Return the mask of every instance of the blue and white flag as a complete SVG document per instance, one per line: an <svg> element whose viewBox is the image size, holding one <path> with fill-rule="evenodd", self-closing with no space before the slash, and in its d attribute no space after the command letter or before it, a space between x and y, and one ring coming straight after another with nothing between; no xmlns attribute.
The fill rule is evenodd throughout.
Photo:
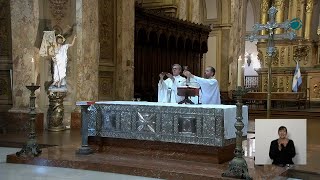
<svg viewBox="0 0 320 180"><path fill-rule="evenodd" d="M292 91L296 92L298 91L298 87L302 84L302 78L299 65L298 62L298 60L296 66L296 67L293 79L292 86Z"/></svg>

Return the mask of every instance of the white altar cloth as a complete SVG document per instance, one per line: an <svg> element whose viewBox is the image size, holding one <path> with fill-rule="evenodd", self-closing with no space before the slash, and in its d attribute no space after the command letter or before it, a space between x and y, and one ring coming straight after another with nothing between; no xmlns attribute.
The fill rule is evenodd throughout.
<svg viewBox="0 0 320 180"><path fill-rule="evenodd" d="M223 109L224 113L224 138L227 139L231 139L236 137L236 133L235 135L236 130L234 125L236 121L236 105L221 105L199 104L193 104L195 105L189 104L167 103L154 102L134 101L102 101L96 102L80 101L75 104L80 106L83 105L99 104L108 105L137 105L154 106L158 106L177 107L194 108L219 109ZM248 124L248 106L244 105L242 111L243 120L241 121L244 123L244 127L242 131L243 132L243 136L247 136Z"/></svg>

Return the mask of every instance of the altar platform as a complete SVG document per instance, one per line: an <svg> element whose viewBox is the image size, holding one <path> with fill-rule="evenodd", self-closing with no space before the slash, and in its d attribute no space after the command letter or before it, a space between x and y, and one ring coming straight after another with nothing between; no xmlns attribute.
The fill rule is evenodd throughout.
<svg viewBox="0 0 320 180"><path fill-rule="evenodd" d="M145 156L147 151L143 151L138 154L120 151L117 148L113 149L100 148L97 146L90 146L94 149L94 153L90 155L76 155L75 151L79 148L81 139L79 135L79 131L68 131L58 133L44 132L38 135L39 143L43 144L47 147L42 149L43 151L39 157L31 158L27 158L17 157L13 154L7 156L7 163L29 164L34 165L71 168L107 172L158 178L165 179L189 180L230 179L221 177L221 175L227 168L228 162L220 164L204 163L182 160L171 160L163 159L154 153L154 156ZM243 146L245 153L245 159L248 165L250 175L255 179L274 179L283 180L289 177L307 177L310 179L316 179L320 177L319 171L320 163L320 145L308 145L308 154L307 161L309 163L305 166L297 166L290 169L270 165L262 166L255 166L253 158L254 156L254 143L253 134L248 134L248 139L243 141ZM0 142L6 141L10 141L10 144L0 143L3 146L10 146L15 144L14 148L21 146L27 137L23 136L18 137L9 134L0 136Z"/></svg>
<svg viewBox="0 0 320 180"><path fill-rule="evenodd" d="M122 174L135 175L165 179L195 179L199 180L204 179L229 179L221 177L221 173L227 169L228 161L220 164L214 163L208 163L191 160L185 160L176 158L172 159L165 158L156 151L148 149L148 146L143 150L139 152L127 146L123 147L109 146L105 144L100 144L92 145L99 140L89 138L89 142L91 142L94 153L89 155L76 155L75 151L80 147L81 141L81 135L79 130L69 130L62 132L49 132L45 131L37 134L38 143L43 145L43 152L39 157L33 158L27 158L17 157L13 154L7 156L7 163L31 164L35 165L61 167L118 173ZM262 166L254 166L255 142L254 133L248 133L246 138L243 142L244 156L249 168L249 173L253 179L287 179L288 177L304 179L320 179L320 143L318 139L318 132L320 125L319 118L308 119L308 130L307 165L296 166L288 169L270 165ZM1 134L0 139L0 146L5 147L22 147L23 143L28 139L24 134ZM248 129L254 129L254 119L250 118L250 122ZM265 118L265 113L260 114L255 114L253 118ZM279 114L280 118L286 118L289 114L293 116L295 114L290 112L282 116Z"/></svg>

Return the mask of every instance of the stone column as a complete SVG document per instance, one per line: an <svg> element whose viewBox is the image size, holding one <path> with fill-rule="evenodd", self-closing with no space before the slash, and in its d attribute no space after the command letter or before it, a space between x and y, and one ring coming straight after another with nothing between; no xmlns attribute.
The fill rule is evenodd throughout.
<svg viewBox="0 0 320 180"><path fill-rule="evenodd" d="M11 19L12 41L12 48L13 70L13 92L12 96L13 100L13 109L10 111L20 110L24 110L28 111L29 101L30 92L25 86L35 82L35 78L32 75L32 66L31 59L34 58L36 63L38 62L39 56L38 50L35 46L35 44L39 22L39 7L38 0L10 0L11 12Z"/></svg>
<svg viewBox="0 0 320 180"><path fill-rule="evenodd" d="M39 0L10 0L11 20L12 44L12 56L13 80L12 99L13 107L9 110L8 119L10 119L10 123L7 130L9 132L21 132L28 131L29 127L25 120L29 118L29 114L30 92L25 86L35 83L37 74L36 72L32 73L33 68L35 72L39 67L39 51L35 44L37 37L39 22ZM43 130L43 114L38 112L37 108L38 113L36 117L35 124L36 130ZM43 86L35 92L36 99L35 106L38 107L39 100L39 92L43 90ZM32 58L34 58L34 67L31 62Z"/></svg>
<svg viewBox="0 0 320 180"><path fill-rule="evenodd" d="M76 24L77 36L77 42L76 46L77 50L76 61L76 80L77 84L76 88L77 90L76 97L76 101L97 100L98 98L98 72L99 44L98 9L98 0L76 0L76 18L77 26Z"/></svg>
<svg viewBox="0 0 320 180"><path fill-rule="evenodd" d="M260 23L262 24L266 24L268 20L268 14L269 4L269 0L263 0L261 1L260 10ZM266 30L262 30L261 33L261 35L263 35L267 34ZM265 41L266 40L261 40L261 42Z"/></svg>
<svg viewBox="0 0 320 180"><path fill-rule="evenodd" d="M186 1L187 9L187 19L188 21L192 21L192 13L193 9L192 0L186 0L187 2Z"/></svg>
<svg viewBox="0 0 320 180"><path fill-rule="evenodd" d="M285 0L275 0L274 3L275 8L279 11L277 12L276 17L276 22L278 23L282 23L284 19L284 10L285 12L284 6ZM284 28L279 28L275 30L275 34L280 34L284 32L283 29Z"/></svg>
<svg viewBox="0 0 320 180"><path fill-rule="evenodd" d="M194 23L201 23L200 20L201 22L200 15L200 1L198 0L192 0L191 6L193 7L191 8L192 16L191 21Z"/></svg>
<svg viewBox="0 0 320 180"><path fill-rule="evenodd" d="M177 0L177 4L178 10L177 17L180 19L187 20L188 15L187 14L187 8L188 10L187 5L188 4L186 0Z"/></svg>
<svg viewBox="0 0 320 180"><path fill-rule="evenodd" d="M118 90L116 93L116 99L123 100L131 100L134 94L134 67L133 69L134 63L134 33L135 13L134 15L135 9L135 0L117 0L117 55L116 53L117 61L117 69L116 86Z"/></svg>
<svg viewBox="0 0 320 180"><path fill-rule="evenodd" d="M320 66L320 24L317 31L318 37L318 52L317 61L316 61L318 66L319 64Z"/></svg>
<svg viewBox="0 0 320 180"><path fill-rule="evenodd" d="M305 19L304 28L305 30L304 35L305 39L310 40L311 38L312 22L312 17L314 5L314 1L312 0L307 0L306 4L305 13L305 17L306 15Z"/></svg>

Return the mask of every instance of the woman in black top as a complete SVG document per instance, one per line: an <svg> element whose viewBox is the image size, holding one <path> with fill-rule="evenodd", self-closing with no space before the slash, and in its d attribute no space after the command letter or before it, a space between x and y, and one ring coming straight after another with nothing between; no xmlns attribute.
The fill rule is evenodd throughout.
<svg viewBox="0 0 320 180"><path fill-rule="evenodd" d="M295 147L293 141L287 138L287 128L283 126L281 126L280 128L279 126L278 132L279 138L271 142L269 153L269 156L273 161L272 165L273 164L281 166L285 166L287 164L294 164L292 160L292 158L296 155L295 151Z"/></svg>

